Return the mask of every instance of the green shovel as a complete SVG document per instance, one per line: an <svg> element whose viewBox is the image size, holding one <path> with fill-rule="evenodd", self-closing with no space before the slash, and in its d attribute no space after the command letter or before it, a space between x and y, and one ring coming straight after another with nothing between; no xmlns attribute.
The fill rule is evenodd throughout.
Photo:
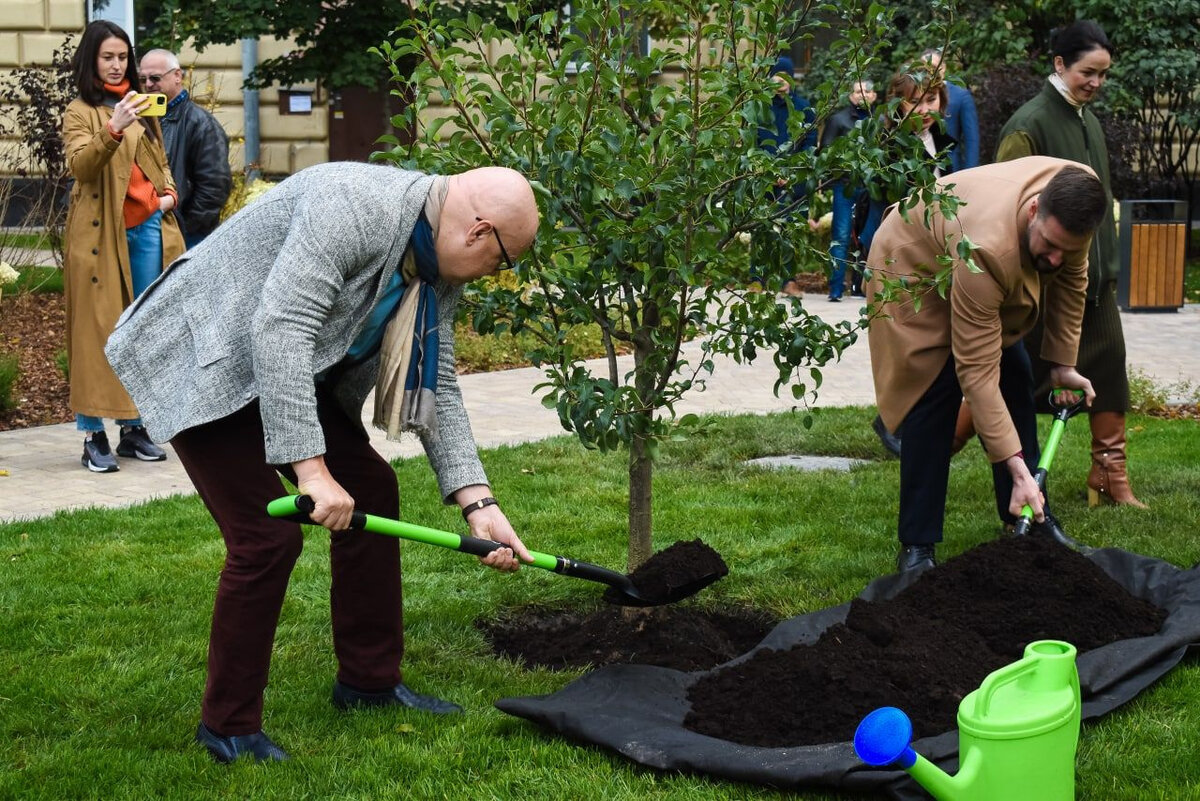
<svg viewBox="0 0 1200 801"><path fill-rule="evenodd" d="M677 586L669 586L658 592L648 593L636 586L629 576L590 563L533 551L529 551L533 557L532 566L563 575L601 583L610 587L603 597L611 603L628 606L652 606L673 603L694 594L722 577L724 573L710 572L692 577ZM506 546L496 542L439 530L368 514L355 509L350 528L399 538L472 554L481 557ZM268 504L267 511L272 517L289 519L304 524L311 524L310 514L316 506L308 495L292 495L275 499Z"/></svg>
<svg viewBox="0 0 1200 801"><path fill-rule="evenodd" d="M1035 481L1040 491L1044 492L1049 469L1056 454L1057 449L1065 429L1066 421L1084 409L1084 396L1081 391L1071 390L1078 399L1070 405L1060 406L1054 402L1054 397L1057 392L1069 390L1055 389L1050 393L1050 404L1056 410L1050 433L1041 454L1034 476ZM1030 505L1025 505L1014 527L1014 535L1021 536L1028 534L1033 522L1033 511Z"/></svg>

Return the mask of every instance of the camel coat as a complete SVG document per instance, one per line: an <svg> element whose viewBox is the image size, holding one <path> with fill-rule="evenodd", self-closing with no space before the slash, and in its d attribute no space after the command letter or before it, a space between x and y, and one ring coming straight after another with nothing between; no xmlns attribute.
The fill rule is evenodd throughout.
<svg viewBox="0 0 1200 801"><path fill-rule="evenodd" d="M1020 441L998 387L1001 350L1018 343L1037 321L1043 285L1045 289L1045 330L1040 357L1051 363L1075 366L1088 278L1087 248L1067 255L1058 271L1038 274L1025 246L1031 202L1062 167L1077 164L1065 160L1035 156L954 173L937 183L953 185L952 193L964 201L955 220L947 220L934 210L928 224L924 223L925 203L917 203L905 220L894 205L887 210L867 260L872 271L867 297L882 290L881 278L927 277L941 269L937 257L949 257L953 272L950 287L944 298L930 288L922 291L919 311L907 294L883 306L883 316L871 323L868 334L878 408L887 429L895 431L953 354L958 380L992 462L999 462L1021 451ZM972 273L957 256L956 245L965 234L976 247L973 258L980 271Z"/></svg>
<svg viewBox="0 0 1200 801"><path fill-rule="evenodd" d="M76 97L65 110L63 128L68 167L74 179L66 223L64 285L70 385L70 406L74 412L103 418L130 419L138 417L138 411L107 362L102 350L122 311L132 302L133 290L123 213L123 204L135 160L161 196L174 187L161 141L151 142L140 123L129 126L120 140L114 139L106 128L112 110L105 106L93 106ZM163 268L185 251L184 241L172 211L162 216Z"/></svg>

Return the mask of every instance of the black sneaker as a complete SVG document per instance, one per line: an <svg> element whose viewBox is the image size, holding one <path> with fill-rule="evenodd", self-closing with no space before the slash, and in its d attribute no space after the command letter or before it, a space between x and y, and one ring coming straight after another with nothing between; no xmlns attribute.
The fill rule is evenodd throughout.
<svg viewBox="0 0 1200 801"><path fill-rule="evenodd" d="M112 453L105 432L101 431L95 433L90 437L85 439L83 454L81 458L81 464L90 471L100 473L109 473L118 471L119 467L115 457Z"/></svg>
<svg viewBox="0 0 1200 801"><path fill-rule="evenodd" d="M120 440L116 450L118 455L125 458L136 458L143 461L164 461L167 457L166 452L151 440L144 427L138 426L133 428L122 427Z"/></svg>

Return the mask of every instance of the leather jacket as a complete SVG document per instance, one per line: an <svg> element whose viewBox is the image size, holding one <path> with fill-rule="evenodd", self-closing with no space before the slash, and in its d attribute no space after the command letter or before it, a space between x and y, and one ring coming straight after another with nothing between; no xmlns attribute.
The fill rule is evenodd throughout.
<svg viewBox="0 0 1200 801"><path fill-rule="evenodd" d="M192 102L185 90L170 103L161 124L169 165L180 197L176 215L185 234L189 236L203 236L211 232L219 223L220 213L231 191L232 180L228 157L228 138L224 130L212 115Z"/></svg>

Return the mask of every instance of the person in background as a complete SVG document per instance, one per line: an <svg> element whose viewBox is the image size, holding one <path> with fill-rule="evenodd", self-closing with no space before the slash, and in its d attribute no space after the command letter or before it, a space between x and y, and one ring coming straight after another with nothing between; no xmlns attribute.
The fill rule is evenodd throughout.
<svg viewBox="0 0 1200 801"><path fill-rule="evenodd" d="M932 172L937 178L953 172L952 159L957 143L935 123L947 104L947 87L939 75L920 64L920 68L898 72L890 79L882 105L890 110L896 100L894 109L884 117L883 131L894 134L888 146L898 160L907 157L905 142L898 135L901 131L915 134L923 148L922 155L932 161ZM907 196L916 186L915 179L899 177L890 182L877 182L869 186L865 197L859 201L868 205L862 232L859 237L864 256L869 257L874 236L887 207ZM899 457L902 452L901 435L885 425L882 417L877 415L871 425L886 450Z"/></svg>
<svg viewBox="0 0 1200 801"><path fill-rule="evenodd" d="M958 144L951 154L952 170L957 171L980 166L979 137L979 126L975 102L970 90L963 86L945 80L946 70L942 51L938 49L928 49L922 55L922 59L946 86L947 100L943 116L945 121L946 133Z"/></svg>
<svg viewBox="0 0 1200 801"><path fill-rule="evenodd" d="M290 575L304 544L300 524L266 515L267 503L284 493L280 473L316 502L312 520L330 530L332 636L337 667L331 698L335 708L398 707L439 714L462 711L457 704L411 690L400 672L404 641L399 540L349 528L353 510L398 519L400 498L395 470L371 445L361 417L364 400L375 389L374 424L394 440L407 430L419 434L445 502L459 506L473 536L504 544L481 561L504 571L532 559L491 493L459 391L454 362L454 319L463 284L506 268L532 244L538 225L538 208L529 181L513 170L487 166L451 176L432 176L385 166L342 162L317 165L295 173L226 221L199 247L185 254L119 321L105 352L156 436L170 442L221 532L227 551L214 605L205 689L196 740L220 763L246 755L263 762L289 757L263 730L263 704L275 634Z"/></svg>
<svg viewBox="0 0 1200 801"><path fill-rule="evenodd" d="M119 26L107 21L94 21L86 27L71 65L78 95L64 110L63 131L67 165L73 179L65 230L64 292L66 304L70 403L79 430L85 435L81 464L91 472L112 473L120 469L107 438L102 418L115 418L121 430L115 455L147 461L166 460L166 453L148 437L137 408L104 358L103 347L121 312L184 250L184 242L172 210L177 206L177 195L164 151L161 131L155 119L139 116L151 103L140 96L131 40Z"/></svg>
<svg viewBox="0 0 1200 801"><path fill-rule="evenodd" d="M852 246L856 208L865 195L865 188L853 185L846 179L839 179L832 184L832 216L830 253L833 265L831 270L829 302L840 302L845 290L845 278L850 250ZM819 144L820 150L829 147L836 140L851 133L871 112L876 96L871 80L859 79L853 82L846 105L831 115L822 132ZM862 297L862 271L856 267L860 260L855 256L851 282L852 296Z"/></svg>
<svg viewBox="0 0 1200 801"><path fill-rule="evenodd" d="M773 155L778 155L813 149L817 143L817 127L815 123L815 113L809 102L794 87L793 62L788 56L780 56L771 70L771 79L775 86L775 93L772 99L770 125L758 127L757 141L760 148ZM780 178L772 191L781 212L777 222L782 223L804 213L804 205L807 195L807 187L804 181L789 182L786 178ZM761 271L756 265L771 257L768 252L773 249L758 247L755 253L755 268L752 280L761 281ZM794 296L802 294L797 282L790 277L782 285L783 294ZM789 123L794 114L801 119L790 125L801 126L798 136L793 137ZM772 238L769 231L759 237L759 241ZM788 267L793 265L789 258ZM794 270L787 273L794 276Z"/></svg>
<svg viewBox="0 0 1200 801"><path fill-rule="evenodd" d="M232 179L228 156L228 138L223 128L210 113L193 102L189 92L184 86L184 75L177 56L169 50L155 49L146 53L140 61L139 78L148 92L162 92L168 99L166 114L161 121L164 143L179 199L176 214L189 249L200 243L219 223L220 214L232 189Z"/></svg>
<svg viewBox="0 0 1200 801"><path fill-rule="evenodd" d="M1100 25L1088 20L1077 20L1057 31L1052 42L1054 73L1049 76L1040 93L1015 112L1001 130L996 158L1000 162L1034 154L1068 159L1088 165L1100 177L1110 202L1090 246L1087 303L1082 324L1079 367L1096 385L1097 401L1088 412L1092 436L1091 468L1086 482L1090 507L1105 502L1147 508L1133 493L1128 479L1125 417L1130 405L1125 343L1116 296L1119 263L1107 149L1103 129L1089 106L1097 98L1112 66L1113 49ZM1041 404L1049 391L1049 364L1035 357L1033 366ZM1045 331L1039 325L1030 332L1028 342L1031 352L1037 354Z"/></svg>
<svg viewBox="0 0 1200 801"><path fill-rule="evenodd" d="M937 203L930 206L919 200L905 218L894 205L888 208L869 256L871 297L885 291L885 279L907 286L881 305L882 315L867 329L879 412L890 431L903 427L905 447L901 453L897 569L902 572L935 566L937 544L942 540L953 433L961 399L965 397L975 412L980 435L992 465L997 511L1011 525L1026 504L1034 511L1033 534L1074 546L1051 514L1033 475L1040 457L1030 364L1022 338L1040 316L1046 332L1040 355L1051 364L1055 387L1082 391L1088 404L1095 396L1091 383L1075 367L1086 293L1088 244L1108 205L1105 189L1092 171L1063 159L1032 157L967 170L938 181L944 191L948 183L961 202L955 219L944 218ZM953 274L943 293L927 280L947 257ZM957 254L957 243L968 239L973 245L971 270Z"/></svg>

